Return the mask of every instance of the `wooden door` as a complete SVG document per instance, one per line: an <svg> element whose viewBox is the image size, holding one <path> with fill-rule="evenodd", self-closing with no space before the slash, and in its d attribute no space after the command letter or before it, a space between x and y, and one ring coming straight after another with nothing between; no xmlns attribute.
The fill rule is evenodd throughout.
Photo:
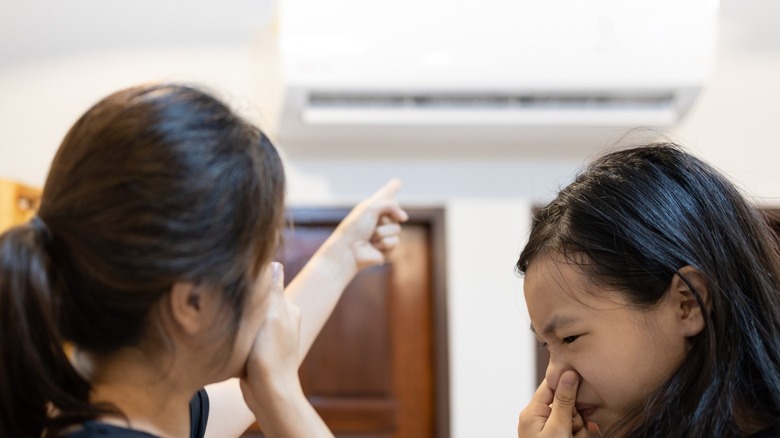
<svg viewBox="0 0 780 438"><path fill-rule="evenodd" d="M362 271L350 284L330 319L310 351L300 370L302 386L309 399L336 436L374 438L423 438L448 436L448 411L445 307L443 289L442 215L440 211L411 210L409 222L403 226L400 245L394 252L389 263ZM301 210L292 211L294 226L286 231L279 259L284 263L287 282L295 276L348 211L344 210ZM255 426L246 436L260 433Z"/></svg>

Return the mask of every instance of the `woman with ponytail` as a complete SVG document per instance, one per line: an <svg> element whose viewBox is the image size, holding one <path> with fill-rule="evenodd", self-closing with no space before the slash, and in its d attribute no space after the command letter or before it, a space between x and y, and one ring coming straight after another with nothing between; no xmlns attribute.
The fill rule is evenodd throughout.
<svg viewBox="0 0 780 438"><path fill-rule="evenodd" d="M296 370L336 303L344 287L359 270L382 262L398 241L399 225L407 217L394 198L399 183L392 181L353 210L284 292L282 266L271 261L283 222L284 174L278 153L265 135L212 96L194 87L177 85L149 85L122 90L107 97L88 110L68 132L51 165L37 217L27 224L15 227L0 236L0 437L238 437L256 419L267 436L302 437L332 436L302 393ZM72 354L65 355L64 344L72 345Z"/></svg>

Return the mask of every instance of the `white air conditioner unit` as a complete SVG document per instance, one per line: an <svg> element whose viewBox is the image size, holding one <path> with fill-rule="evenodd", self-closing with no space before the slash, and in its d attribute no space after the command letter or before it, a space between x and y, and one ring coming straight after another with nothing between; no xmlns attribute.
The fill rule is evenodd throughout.
<svg viewBox="0 0 780 438"><path fill-rule="evenodd" d="M326 150L330 147L348 145L359 147L446 142L451 145L501 143L516 147L578 141L638 126L669 127L675 124L691 106L708 77L715 49L718 8L717 0L445 0L281 0L274 41L265 49L261 68L277 75L262 78L263 98L277 102L267 113L273 116L276 134L282 147Z"/></svg>

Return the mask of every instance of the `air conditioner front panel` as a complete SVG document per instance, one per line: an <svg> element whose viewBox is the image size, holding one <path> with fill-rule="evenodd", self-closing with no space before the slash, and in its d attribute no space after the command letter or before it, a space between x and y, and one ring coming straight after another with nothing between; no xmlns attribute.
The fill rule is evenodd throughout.
<svg viewBox="0 0 780 438"><path fill-rule="evenodd" d="M462 0L396 0L391 2L356 0L284 0L281 4L277 51L282 98L272 113L278 114L278 138L313 148L356 142L364 146L426 141L428 145L435 143L530 145L597 139L635 126L668 127L676 124L691 106L710 74L715 50L718 0L671 0L593 1L485 0L478 2Z"/></svg>

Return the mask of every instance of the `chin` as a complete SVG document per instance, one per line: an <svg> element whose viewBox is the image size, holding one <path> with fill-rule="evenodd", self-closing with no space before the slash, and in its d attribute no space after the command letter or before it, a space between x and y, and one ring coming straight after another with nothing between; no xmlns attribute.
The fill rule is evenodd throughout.
<svg viewBox="0 0 780 438"><path fill-rule="evenodd" d="M609 430L616 425L619 421L619 419L609 418L605 418L597 415L592 418L585 420L589 423L593 425L593 429L599 433L594 436L601 436L604 432ZM614 429L610 435L612 437L625 438L625 430L621 433L615 433Z"/></svg>
<svg viewBox="0 0 780 438"><path fill-rule="evenodd" d="M602 431L607 429L606 428L611 424L608 420L607 422L604 417L600 415L599 416L600 412L593 411L591 412L586 411L581 413L584 421L591 424L595 426Z"/></svg>

